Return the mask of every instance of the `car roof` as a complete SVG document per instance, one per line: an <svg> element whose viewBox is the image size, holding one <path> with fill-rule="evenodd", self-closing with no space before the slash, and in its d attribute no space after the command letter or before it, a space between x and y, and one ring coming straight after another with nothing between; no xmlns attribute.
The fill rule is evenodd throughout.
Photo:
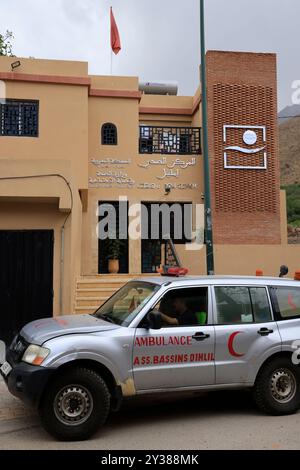
<svg viewBox="0 0 300 470"><path fill-rule="evenodd" d="M172 284L179 285L195 283L196 284L224 284L224 282L230 284L237 284L241 283L242 285L247 284L279 285L286 284L298 286L300 287L300 283L291 278L268 277L264 276L252 276L230 275L221 275L199 276L194 276L190 275L186 276L169 276L155 275L153 276L146 276L133 279L129 282L146 282L159 285Z"/></svg>

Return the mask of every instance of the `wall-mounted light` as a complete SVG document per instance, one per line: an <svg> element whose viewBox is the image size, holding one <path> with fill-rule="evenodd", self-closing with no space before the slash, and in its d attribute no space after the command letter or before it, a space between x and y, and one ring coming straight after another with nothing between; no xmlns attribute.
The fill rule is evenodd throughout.
<svg viewBox="0 0 300 470"><path fill-rule="evenodd" d="M171 191L171 186L167 184L165 184L165 195L169 195Z"/></svg>
<svg viewBox="0 0 300 470"><path fill-rule="evenodd" d="M11 71L15 71L13 70L17 68L21 65L21 62L20 61L16 61L12 63L11 64Z"/></svg>

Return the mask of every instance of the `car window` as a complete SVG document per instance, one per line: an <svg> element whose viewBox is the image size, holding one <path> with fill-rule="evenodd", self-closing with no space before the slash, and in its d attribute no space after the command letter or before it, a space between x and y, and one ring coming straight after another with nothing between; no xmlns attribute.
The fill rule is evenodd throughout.
<svg viewBox="0 0 300 470"><path fill-rule="evenodd" d="M160 300L155 306L154 309L159 311L162 315L163 326L168 327L202 325L206 325L208 320L208 287L196 287L194 288L185 288L169 290Z"/></svg>
<svg viewBox="0 0 300 470"><path fill-rule="evenodd" d="M226 324L257 323L271 321L272 319L266 288L262 287L230 286L222 286L218 287L215 287L215 293L217 312L217 324Z"/></svg>
<svg viewBox="0 0 300 470"><path fill-rule="evenodd" d="M246 323L253 322L253 318L249 290L247 287L231 286L215 287L215 292L217 311L217 324Z"/></svg>
<svg viewBox="0 0 300 470"><path fill-rule="evenodd" d="M281 319L298 318L300 317L300 288L296 287L273 287L272 289L273 293L273 297L275 301L277 313L278 313Z"/></svg>
<svg viewBox="0 0 300 470"><path fill-rule="evenodd" d="M160 288L160 286L146 282L134 281L127 283L122 287L97 310L94 314L96 317L104 319L123 326L128 326L130 323L147 303L151 298Z"/></svg>
<svg viewBox="0 0 300 470"><path fill-rule="evenodd" d="M266 288L262 287L253 287L249 288L251 300L253 310L254 320L257 323L263 322L272 321L272 316L268 297Z"/></svg>

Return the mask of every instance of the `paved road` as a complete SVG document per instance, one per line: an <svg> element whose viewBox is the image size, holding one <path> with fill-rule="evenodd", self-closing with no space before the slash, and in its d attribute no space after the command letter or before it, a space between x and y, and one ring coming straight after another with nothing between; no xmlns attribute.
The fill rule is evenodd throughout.
<svg viewBox="0 0 300 470"><path fill-rule="evenodd" d="M282 417L270 417L260 414L253 405L250 394L243 392L218 392L194 396L187 396L178 398L141 399L130 400L118 413L111 416L106 426L94 437L87 442L64 443L57 442L48 435L40 426L37 416L29 409L20 405L6 394L1 386L0 404L5 399L6 406L10 401L10 408L19 409L18 417L3 413L6 419L0 419L0 449L107 449L111 450L118 449L300 449L300 412L295 415Z"/></svg>

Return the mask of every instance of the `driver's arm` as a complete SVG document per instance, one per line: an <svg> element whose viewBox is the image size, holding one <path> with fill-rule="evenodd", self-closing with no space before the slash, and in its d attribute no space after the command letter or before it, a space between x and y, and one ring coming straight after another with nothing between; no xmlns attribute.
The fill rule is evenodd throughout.
<svg viewBox="0 0 300 470"><path fill-rule="evenodd" d="M171 325L179 325L178 319L173 317L171 317L163 313L161 313L161 317L164 322Z"/></svg>

